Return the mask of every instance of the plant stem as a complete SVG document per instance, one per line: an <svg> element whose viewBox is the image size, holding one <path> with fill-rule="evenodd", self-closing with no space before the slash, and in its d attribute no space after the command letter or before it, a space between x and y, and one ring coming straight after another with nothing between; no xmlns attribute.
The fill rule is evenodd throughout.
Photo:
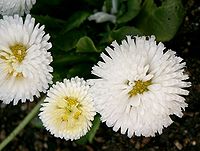
<svg viewBox="0 0 200 151"><path fill-rule="evenodd" d="M0 151L11 141L15 138L16 134L17 136L19 132L33 119L39 111L39 109L41 105L41 104L45 98L46 97L42 97L41 99L37 104L32 110L24 119L12 132L9 136L7 136L5 140L4 139L2 143L1 141L0 147Z"/></svg>

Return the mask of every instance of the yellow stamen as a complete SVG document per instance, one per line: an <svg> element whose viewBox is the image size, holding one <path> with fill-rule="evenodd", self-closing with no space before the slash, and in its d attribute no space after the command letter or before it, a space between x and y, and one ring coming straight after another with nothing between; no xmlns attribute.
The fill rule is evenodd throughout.
<svg viewBox="0 0 200 151"><path fill-rule="evenodd" d="M61 117L63 121L68 121L66 120L70 119L70 117L76 120L79 118L82 113L81 106L81 105L77 100L76 98L72 97L64 97L65 102L66 100L66 105L62 108L65 109L64 113L65 114Z"/></svg>
<svg viewBox="0 0 200 151"><path fill-rule="evenodd" d="M83 111L79 111L75 112L75 114L73 116L74 119L78 119L82 112Z"/></svg>
<svg viewBox="0 0 200 151"><path fill-rule="evenodd" d="M24 75L20 72L21 73L17 73L16 78L22 78L23 76Z"/></svg>
<svg viewBox="0 0 200 151"><path fill-rule="evenodd" d="M129 97L136 96L138 94L143 94L143 93L148 91L149 90L148 87L149 86L152 84L151 80L146 81L144 82L140 80L136 81L135 80L135 84L132 89L132 90L127 93L131 96Z"/></svg>
<svg viewBox="0 0 200 151"><path fill-rule="evenodd" d="M23 61L25 56L26 56L26 50L27 50L26 46L22 45L24 44L18 43L17 44L10 46L10 48L13 54L19 62L22 62Z"/></svg>
<svg viewBox="0 0 200 151"><path fill-rule="evenodd" d="M70 97L65 97L66 102L67 100L67 105L70 107L77 106L79 103L76 98Z"/></svg>
<svg viewBox="0 0 200 151"><path fill-rule="evenodd" d="M68 118L67 114L63 114L65 115L62 115L61 119L64 121L66 121Z"/></svg>

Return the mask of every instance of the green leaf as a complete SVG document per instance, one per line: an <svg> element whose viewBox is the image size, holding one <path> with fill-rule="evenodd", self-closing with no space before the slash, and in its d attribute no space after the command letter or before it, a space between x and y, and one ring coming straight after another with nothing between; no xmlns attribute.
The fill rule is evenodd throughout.
<svg viewBox="0 0 200 151"><path fill-rule="evenodd" d="M98 115L96 115L94 121L93 120L93 125L91 129L88 133L87 136L88 134L88 140L91 144L94 138L96 133L100 126L100 116Z"/></svg>
<svg viewBox="0 0 200 151"><path fill-rule="evenodd" d="M34 117L36 118L32 118L34 119L32 120L31 121L32 126L36 128L41 128L39 129L43 128L43 125L41 121L38 117Z"/></svg>
<svg viewBox="0 0 200 151"><path fill-rule="evenodd" d="M141 4L142 0L128 0L127 5L127 11L125 11L125 13L121 16L117 18L117 23L123 23L127 22L131 20L138 15L139 12L141 8Z"/></svg>
<svg viewBox="0 0 200 151"><path fill-rule="evenodd" d="M123 39L128 35L134 35L132 36L137 35L142 35L142 34L137 28L128 26L124 26L124 27L118 29L111 32L111 36L113 40L121 41Z"/></svg>
<svg viewBox="0 0 200 151"><path fill-rule="evenodd" d="M93 120L93 125L89 132L84 136L80 139L76 141L78 144L83 144L81 145L88 143L86 142L92 143L92 142L94 138L96 133L100 126L100 115L96 115L94 121Z"/></svg>
<svg viewBox="0 0 200 151"><path fill-rule="evenodd" d="M177 31L183 20L185 12L182 4L181 0L164 0L161 5L162 6L157 7L153 0L145 0L143 7L140 14L137 16L136 27L142 31L145 35L155 35L159 41L168 41L172 39L175 35Z"/></svg>
<svg viewBox="0 0 200 151"><path fill-rule="evenodd" d="M87 19L90 14L89 12L83 11L79 11L75 13L67 20L67 21L63 28L64 28L63 31L65 33L73 29L78 27Z"/></svg>
<svg viewBox="0 0 200 151"><path fill-rule="evenodd" d="M98 52L98 51L95 46L92 40L90 40L92 39L86 36L85 36L81 38L80 38L76 45L77 49L77 52L85 52L83 53L88 52Z"/></svg>
<svg viewBox="0 0 200 151"><path fill-rule="evenodd" d="M85 32L76 30L71 30L73 31L70 31L66 33L60 35L54 40L54 44L53 42L55 48L65 51L69 51L74 48L76 47L76 45L80 38L84 36L85 34Z"/></svg>

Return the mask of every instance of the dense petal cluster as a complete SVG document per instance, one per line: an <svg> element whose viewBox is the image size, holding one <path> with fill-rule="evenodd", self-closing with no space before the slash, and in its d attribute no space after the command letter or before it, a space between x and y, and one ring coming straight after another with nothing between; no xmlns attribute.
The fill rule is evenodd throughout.
<svg viewBox="0 0 200 151"><path fill-rule="evenodd" d="M24 13L28 14L30 11L32 7L36 2L36 0L0 0L0 14L3 15L10 15L19 14L20 16L24 15Z"/></svg>
<svg viewBox="0 0 200 151"><path fill-rule="evenodd" d="M47 130L48 130L56 137L65 138L63 139L70 140L74 140L78 139L86 134L92 125L91 120L92 122L96 113L95 111L93 99L90 93L89 92L89 86L84 80L77 77L75 77L70 80L66 79L65 78L63 82L58 82L54 85L50 89L47 94L47 97L41 107L39 116Z"/></svg>
<svg viewBox="0 0 200 151"><path fill-rule="evenodd" d="M128 137L132 137L134 134L138 136L142 135L145 136L155 136L155 132L161 134L163 127L169 126L172 122L170 115L174 114L181 118L183 114L182 109L184 110L187 105L183 96L189 93L185 88L191 86L190 82L185 81L189 77L184 72L185 63L182 58L176 56L174 51L170 50L165 50L163 43L157 44L154 36L148 37L143 36L141 37L135 37L127 36L127 40L123 40L120 45L115 41L110 45L113 47L106 47L106 53L100 54L103 61L99 61L93 68L92 73L100 78L96 79L91 79L90 82L92 86L91 91L94 96L94 100L97 110L101 115L102 121L106 122L107 126L112 127L114 131L118 131L120 128L122 134L127 133Z"/></svg>
<svg viewBox="0 0 200 151"><path fill-rule="evenodd" d="M50 37L49 34L45 34L44 30L44 26L40 26L38 23L35 27L35 19L28 15L26 16L25 21L17 15L12 17L4 16L0 21L0 35L2 35L0 38L0 98L3 102L7 104L13 101L13 105L17 104L20 99L24 103L27 99L32 101L34 96L40 97L40 92L45 92L48 88L50 83L52 83L52 77L51 73L53 70L50 64L52 62L52 58L51 53L46 51L51 48L52 44L48 41Z"/></svg>

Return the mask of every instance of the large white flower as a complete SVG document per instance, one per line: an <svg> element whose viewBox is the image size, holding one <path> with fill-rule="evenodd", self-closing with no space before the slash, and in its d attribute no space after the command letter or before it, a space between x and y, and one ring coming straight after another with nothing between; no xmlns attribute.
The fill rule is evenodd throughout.
<svg viewBox="0 0 200 151"><path fill-rule="evenodd" d="M182 89L191 85L191 83L183 80L188 79L188 75L184 73L185 62L182 62L182 58L175 56L175 52L171 50L165 50L163 43L156 44L155 38L154 36L148 37L137 37L131 38L131 36L127 36L127 41L123 40L121 46L115 41L111 44L113 48L107 47L106 50L107 55L104 53L101 54L103 61L99 61L97 66L93 67L92 73L100 78L89 81L93 84L91 90L94 96L94 100L97 110L101 114L102 122L106 121L107 126L112 127L115 132L121 129L121 133L124 134L127 132L128 137L132 137L134 134L138 136L142 135L145 136L155 136L156 131L161 135L163 127L169 126L172 122L170 115L174 114L180 117L183 115L182 111L187 105L183 96L184 95L188 95L189 91Z"/></svg>
<svg viewBox="0 0 200 151"><path fill-rule="evenodd" d="M20 16L24 15L24 13L28 14L30 11L32 7L36 2L36 0L0 0L0 14L3 15L10 15L19 14Z"/></svg>
<svg viewBox="0 0 200 151"><path fill-rule="evenodd" d="M89 86L84 80L77 77L75 77L70 80L66 79L64 79L63 83L59 82L58 82L51 88L50 89L47 94L47 97L42 105L41 110L39 116L47 130L48 130L56 137L65 138L63 139L70 140L68 139L73 140L78 139L82 136L86 134L90 128L92 124L91 122L94 118L95 113L96 114L94 106L93 98L89 92Z"/></svg>
<svg viewBox="0 0 200 151"><path fill-rule="evenodd" d="M44 26L39 27L39 22L35 27L35 19L28 15L26 17L24 23L22 18L17 15L13 17L4 16L0 21L0 74L0 100L7 104L14 100L13 105L17 104L20 99L23 103L27 99L31 101L33 100L33 96L40 96L39 92L46 92L49 86L49 83L52 83L52 75L49 73L53 71L53 68L49 65L52 61L51 53L46 51L53 46L48 41L50 37L49 34L45 34L44 30Z"/></svg>

